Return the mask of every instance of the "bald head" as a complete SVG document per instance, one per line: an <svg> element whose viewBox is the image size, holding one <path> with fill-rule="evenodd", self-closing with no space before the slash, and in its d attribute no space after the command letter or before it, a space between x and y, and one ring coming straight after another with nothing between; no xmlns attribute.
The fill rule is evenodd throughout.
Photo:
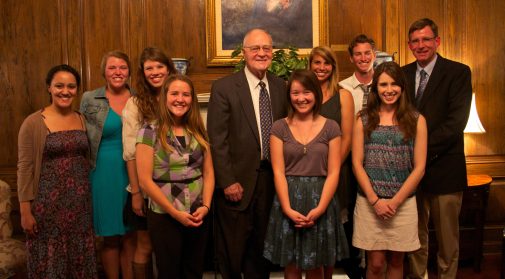
<svg viewBox="0 0 505 279"><path fill-rule="evenodd" d="M258 35L265 35L269 38L270 44L271 46L272 44L272 40L271 36L268 32L264 30L259 28L255 28L248 31L245 35L243 41L243 46L247 46L248 45L247 43L250 37L252 37Z"/></svg>
<svg viewBox="0 0 505 279"><path fill-rule="evenodd" d="M252 29L245 35L243 43L243 54L247 69L256 76L260 79L262 79L267 71L271 63L272 59L272 39L269 33L264 30L260 29Z"/></svg>

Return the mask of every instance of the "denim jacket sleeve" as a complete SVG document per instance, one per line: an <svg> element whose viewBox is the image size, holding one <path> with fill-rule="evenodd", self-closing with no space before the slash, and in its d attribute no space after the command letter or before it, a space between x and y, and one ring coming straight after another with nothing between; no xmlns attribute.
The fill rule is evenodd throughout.
<svg viewBox="0 0 505 279"><path fill-rule="evenodd" d="M80 112L85 116L86 122L86 127L88 138L90 145L90 162L92 167L95 168L98 150L101 140L104 123L109 110L109 105L105 95L105 86L92 91L85 92L81 101L80 108Z"/></svg>

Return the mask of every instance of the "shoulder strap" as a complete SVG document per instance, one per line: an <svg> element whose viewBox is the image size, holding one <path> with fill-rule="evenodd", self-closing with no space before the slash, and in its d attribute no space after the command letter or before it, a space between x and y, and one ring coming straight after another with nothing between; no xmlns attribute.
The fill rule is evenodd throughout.
<svg viewBox="0 0 505 279"><path fill-rule="evenodd" d="M80 119L81 121L81 126L84 131L86 131L85 119L84 117L79 111L75 111Z"/></svg>

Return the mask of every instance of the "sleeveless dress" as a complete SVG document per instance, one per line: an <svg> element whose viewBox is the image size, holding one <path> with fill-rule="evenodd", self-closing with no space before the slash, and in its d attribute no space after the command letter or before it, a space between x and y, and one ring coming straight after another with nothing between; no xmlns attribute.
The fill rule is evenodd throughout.
<svg viewBox="0 0 505 279"><path fill-rule="evenodd" d="M89 162L86 156L88 149L88 143L86 132L82 130L71 130L48 133L43 153L42 166L38 193L32 204L32 211L38 227L38 233L35 237L27 236L28 262L28 273L30 278L97 278L94 236L92 225L91 198L89 180Z"/></svg>
<svg viewBox="0 0 505 279"><path fill-rule="evenodd" d="M105 120L97 156L96 165L90 176L92 188L93 208L93 220L95 233L100 236L105 236L124 235L128 230L123 221L123 209L127 201L128 193L125 189L128 184L128 176L125 162L122 157L123 153L122 138L122 123L121 118L114 110L110 109Z"/></svg>
<svg viewBox="0 0 505 279"><path fill-rule="evenodd" d="M284 267L290 264L294 264L302 270L308 270L323 266L333 265L335 261L348 257L348 247L343 228L339 216L338 200L334 198L330 201L325 213L316 220L315 225L309 228L295 228L293 222L282 211L278 197L275 195L270 215L265 241L264 256L273 263ZM326 178L328 150L328 142L341 134L337 123L328 119L320 132L311 142L306 145L306 149L310 150L311 154L303 155L304 146L294 138L285 119L279 119L273 125L270 133L283 141L284 157L286 169L286 178L288 185L288 192L291 208L305 215L318 205ZM292 173L290 166L297 164L295 161L305 164L305 162L317 165L319 170L312 171L310 175ZM293 167L299 169L301 165Z"/></svg>
<svg viewBox="0 0 505 279"><path fill-rule="evenodd" d="M345 161L342 162L340 172L339 178L339 182L336 194L339 200L342 221L343 223L347 222L349 213L348 209L354 202L356 195L357 191L356 184L353 182L354 178L352 174L352 157L350 152ZM337 122L341 127L341 119L342 115L341 110L340 96L338 92L337 93L324 103L323 103L321 107L320 114L325 117L333 120Z"/></svg>

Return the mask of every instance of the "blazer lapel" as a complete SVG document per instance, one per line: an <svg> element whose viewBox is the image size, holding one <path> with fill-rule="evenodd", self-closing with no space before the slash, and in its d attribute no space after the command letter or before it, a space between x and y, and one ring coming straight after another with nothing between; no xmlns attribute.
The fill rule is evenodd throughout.
<svg viewBox="0 0 505 279"><path fill-rule="evenodd" d="M283 116L282 113L283 112L282 103L280 99L278 98L285 98L284 94L272 94L272 92L282 92L284 88L279 88L278 83L273 81L271 77L270 79L269 73L267 73L267 77L269 82L269 93L271 102L272 112L273 122L275 122L275 120L279 119Z"/></svg>
<svg viewBox="0 0 505 279"><path fill-rule="evenodd" d="M415 62L406 66L406 70L405 73L407 81L408 87L408 94L409 100L415 107L415 93L416 95L415 88L416 68L417 67Z"/></svg>
<svg viewBox="0 0 505 279"><path fill-rule="evenodd" d="M256 117L252 100L251 94L247 80L244 71L242 71L239 76L239 78L236 83L237 91L240 102L250 128L252 131L258 144L260 144L258 126L256 121Z"/></svg>

